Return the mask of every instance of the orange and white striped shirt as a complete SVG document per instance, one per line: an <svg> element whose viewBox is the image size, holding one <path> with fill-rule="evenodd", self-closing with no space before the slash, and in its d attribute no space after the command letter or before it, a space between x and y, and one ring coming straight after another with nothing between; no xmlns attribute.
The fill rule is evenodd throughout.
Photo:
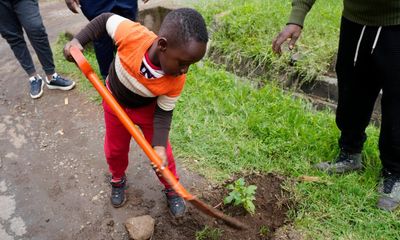
<svg viewBox="0 0 400 240"><path fill-rule="evenodd" d="M117 51L114 64L116 74L120 82L128 89L134 93L144 97L157 97L157 103L160 108L166 111L173 110L184 86L186 75L177 76L161 75L157 78L146 78L141 72L141 66L143 62L146 64L145 54L157 37L157 35L150 31L139 23L131 21L118 15L112 15L107 21L106 26L107 32L114 40L117 46Z"/></svg>

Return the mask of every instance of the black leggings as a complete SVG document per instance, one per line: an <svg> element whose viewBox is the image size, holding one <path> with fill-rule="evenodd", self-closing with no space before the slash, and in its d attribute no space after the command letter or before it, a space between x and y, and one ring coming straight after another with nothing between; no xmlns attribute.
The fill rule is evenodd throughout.
<svg viewBox="0 0 400 240"><path fill-rule="evenodd" d="M341 132L339 143L340 147L347 152L356 153L361 152L366 138L365 130L369 123L376 99L382 89L382 99L381 103L382 115L381 129L379 143L380 155L384 169L400 174L400 25L383 27L378 35L379 27L366 26L361 37L364 26L342 18L337 64L336 68L338 79L339 98L336 116L336 123ZM373 51L373 45L376 40L376 47ZM356 53L357 57L355 62Z"/></svg>

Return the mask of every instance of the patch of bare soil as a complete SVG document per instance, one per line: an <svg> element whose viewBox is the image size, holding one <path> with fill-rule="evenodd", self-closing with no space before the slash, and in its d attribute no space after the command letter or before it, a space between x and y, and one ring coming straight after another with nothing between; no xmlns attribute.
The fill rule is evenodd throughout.
<svg viewBox="0 0 400 240"><path fill-rule="evenodd" d="M203 230L206 226L210 229L218 229L221 233L220 237L216 239L227 240L230 239L244 239L248 240L259 239L275 239L275 232L287 223L286 214L291 204L289 193L282 189L281 185L284 179L282 177L271 174L263 175L254 174L244 177L247 184L257 185L255 205L256 207L255 215L251 215L241 208L229 205L225 207L222 203L224 198L228 195L229 191L225 186L234 181L232 180L227 182L221 186L217 186L202 194L199 197L212 206L216 206L225 213L234 217L249 226L249 229L241 231L230 228L221 221L204 215L190 205L188 213L183 220L178 223L173 221L170 216L160 216L157 220L153 239L195 239L197 232ZM287 230L279 231L280 236L276 236L277 239L301 239L289 237L281 238ZM207 236L203 239L215 239ZM292 233L293 236L297 235Z"/></svg>

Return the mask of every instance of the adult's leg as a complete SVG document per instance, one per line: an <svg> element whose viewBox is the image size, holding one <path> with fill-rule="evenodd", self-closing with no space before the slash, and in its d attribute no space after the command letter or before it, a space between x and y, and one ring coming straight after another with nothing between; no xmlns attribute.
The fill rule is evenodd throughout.
<svg viewBox="0 0 400 240"><path fill-rule="evenodd" d="M35 67L33 63L31 55L24 39L22 27L17 15L14 11L14 6L12 1L7 0L3 1L0 1L0 32L3 38L7 41L11 48L15 56L25 71L29 76L33 76L36 72Z"/></svg>
<svg viewBox="0 0 400 240"><path fill-rule="evenodd" d="M21 0L15 2L14 8L15 12L27 35L36 53L46 75L52 75L55 71L55 69L52 52L49 42L47 33L42 20L39 9L38 0Z"/></svg>
<svg viewBox="0 0 400 240"><path fill-rule="evenodd" d="M383 80L383 91L381 104L382 112L381 132L379 141L380 155L384 169L396 175L400 176L400 60L400 25L396 26L388 27L383 27L377 46L374 52L374 63L377 67L378 76Z"/></svg>
<svg viewBox="0 0 400 240"><path fill-rule="evenodd" d="M107 12L112 12L132 20L136 20L137 10L137 1L135 0L128 1L123 5L119 6L114 6L108 3L101 4L101 1L94 4L87 0L81 2L81 9L85 16L90 20L91 20L102 13ZM97 61L100 69L101 74L104 80L107 77L110 65L114 59L115 46L112 40L109 35L105 35L98 39L93 42L94 47Z"/></svg>
<svg viewBox="0 0 400 240"><path fill-rule="evenodd" d="M336 115L336 122L338 127L341 131L341 135L339 141L339 145L342 150L348 153L361 153L366 137L365 130L369 123L376 99L381 88L381 83L377 77L371 61L371 50L376 32L376 29L370 28L366 28L361 38L363 26L352 22L342 17L339 45L337 64L336 68L338 79L338 88L339 94L338 105ZM354 57L357 51L358 56L356 62L354 62ZM357 44L361 37L359 49L357 50Z"/></svg>

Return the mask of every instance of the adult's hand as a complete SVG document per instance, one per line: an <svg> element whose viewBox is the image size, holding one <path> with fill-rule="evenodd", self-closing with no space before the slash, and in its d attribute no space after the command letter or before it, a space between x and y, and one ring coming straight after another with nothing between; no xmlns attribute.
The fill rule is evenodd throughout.
<svg viewBox="0 0 400 240"><path fill-rule="evenodd" d="M72 40L65 45L64 50L64 55L65 59L71 62L74 62L74 60L70 52L70 48L73 46L78 48L82 53L83 49L83 48L79 41L77 39L73 38Z"/></svg>
<svg viewBox="0 0 400 240"><path fill-rule="evenodd" d="M79 7L80 5L79 0L65 0L65 2L68 8L74 13L79 13Z"/></svg>
<svg viewBox="0 0 400 240"><path fill-rule="evenodd" d="M273 41L272 48L275 53L280 54L281 54L282 50L281 47L282 43L283 43L289 39L290 39L289 44L289 48L291 51L294 47L296 42L300 36L301 34L302 29L299 25L293 24L288 24L276 37Z"/></svg>

